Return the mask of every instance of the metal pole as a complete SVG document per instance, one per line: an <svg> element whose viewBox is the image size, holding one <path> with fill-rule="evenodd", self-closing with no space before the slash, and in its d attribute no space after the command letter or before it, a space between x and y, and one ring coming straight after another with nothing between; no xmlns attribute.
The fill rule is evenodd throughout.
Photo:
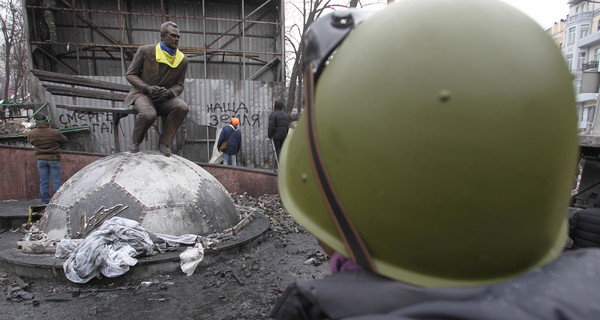
<svg viewBox="0 0 600 320"><path fill-rule="evenodd" d="M246 68L245 62L246 58L245 49L246 49L244 45L245 41L245 22L246 18L245 13L245 4L244 0L242 0L242 6L241 10L242 22L241 27L242 25L242 36L240 42L240 49L242 52L242 71L241 80L247 80L246 77L246 73L245 66Z"/></svg>
<svg viewBox="0 0 600 320"><path fill-rule="evenodd" d="M280 5L280 33L281 49L280 60L281 58L280 68L281 72L279 81L281 81L285 82L286 78L285 77L285 51L286 53L285 46L285 7L284 9L285 1L281 0Z"/></svg>
<svg viewBox="0 0 600 320"><path fill-rule="evenodd" d="M203 37L204 41L203 46L204 66L204 79L207 79L207 58L208 60L207 53L207 45L206 24L206 19L205 2L206 1L202 0L203 21Z"/></svg>
<svg viewBox="0 0 600 320"><path fill-rule="evenodd" d="M276 164L275 170L277 173L279 166L278 156L276 150L274 143L272 139L270 139L271 144L274 155L275 160Z"/></svg>

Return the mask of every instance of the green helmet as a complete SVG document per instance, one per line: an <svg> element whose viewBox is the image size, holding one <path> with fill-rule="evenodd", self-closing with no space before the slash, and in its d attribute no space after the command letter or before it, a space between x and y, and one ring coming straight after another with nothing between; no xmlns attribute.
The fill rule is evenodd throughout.
<svg viewBox="0 0 600 320"><path fill-rule="evenodd" d="M352 247L363 247L373 271L391 278L422 286L475 285L506 280L552 260L562 252L566 238L566 215L577 159L578 147L575 100L571 75L556 44L532 19L501 1L462 0L448 1L403 0L363 19L351 12L343 20L340 13L323 17L334 33L340 31L339 22L355 25L338 47L329 38L319 44L320 31L309 32L306 37L308 70L305 80L308 106L296 129L283 146L278 182L282 201L294 219L328 246L364 265ZM311 74L318 76L312 96ZM318 57L319 53L329 53L335 50L333 57Z"/></svg>

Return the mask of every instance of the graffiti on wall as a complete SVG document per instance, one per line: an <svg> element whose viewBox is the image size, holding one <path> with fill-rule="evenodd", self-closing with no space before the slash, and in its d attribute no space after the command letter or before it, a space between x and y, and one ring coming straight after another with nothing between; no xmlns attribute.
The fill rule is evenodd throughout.
<svg viewBox="0 0 600 320"><path fill-rule="evenodd" d="M259 111L250 111L244 102L237 103L223 102L211 103L206 105L205 110L208 115L208 125L217 127L230 123L232 117L237 117L240 121L241 126L261 127L261 121ZM72 111L59 115L58 121L65 127L88 126L93 133L105 133L112 134L113 130L113 114L108 112L104 113L100 112L94 112L94 113L78 111Z"/></svg>
<svg viewBox="0 0 600 320"><path fill-rule="evenodd" d="M94 113L75 111L68 113L62 114L58 117L58 121L65 127L88 126L92 132L97 133L113 133L113 114L108 112L104 113Z"/></svg>
<svg viewBox="0 0 600 320"><path fill-rule="evenodd" d="M260 127L260 117L258 113L251 113L244 102L237 103L223 102L221 103L212 103L206 105L206 111L209 115L209 121L208 125L218 127L221 123L229 124L232 117L237 117L240 121L240 126L245 126Z"/></svg>

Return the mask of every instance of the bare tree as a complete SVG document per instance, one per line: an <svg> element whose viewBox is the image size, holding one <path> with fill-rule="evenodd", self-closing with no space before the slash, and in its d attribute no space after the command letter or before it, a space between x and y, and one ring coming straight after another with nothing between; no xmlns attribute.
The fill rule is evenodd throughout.
<svg viewBox="0 0 600 320"><path fill-rule="evenodd" d="M5 76L4 99L6 102L10 99L9 94L11 75L11 59L14 47L15 47L17 42L22 39L21 33L23 32L22 25L23 27L23 22L22 11L18 0L5 0L0 3L0 8L1 12L0 17L0 28L4 42L4 50Z"/></svg>
<svg viewBox="0 0 600 320"><path fill-rule="evenodd" d="M30 62L29 60L26 36L24 32L18 32L18 38L13 47L11 61L12 84L15 94L15 98L14 102L25 102L28 98L29 91L28 74L30 69Z"/></svg>
<svg viewBox="0 0 600 320"><path fill-rule="evenodd" d="M286 112L290 112L294 105L300 106L301 94L295 94L298 87L302 82L302 61L303 51L302 44L306 30L313 21L320 16L324 9L324 8L328 6L331 0L320 0L310 1L302 1L300 6L293 2L289 2L295 10L295 14L299 14L302 18L300 24L293 24L290 29L290 36L286 36L286 40L293 49L293 62L289 84L287 102L285 108ZM296 36L299 40L296 42L294 41ZM291 34L293 32L297 32L297 34Z"/></svg>
<svg viewBox="0 0 600 320"><path fill-rule="evenodd" d="M3 100L4 103L15 102L18 95L23 99L26 95L27 89L26 85L28 68L28 58L26 46L23 12L20 0L2 0L0 3L0 29L3 41L1 54L4 61L4 66ZM5 120L5 106L0 113L0 119ZM11 97L10 90L12 86L15 94Z"/></svg>
<svg viewBox="0 0 600 320"><path fill-rule="evenodd" d="M375 4L385 3L386 0L372 0L368 1L350 0L344 3L344 1L322 0L315 0L301 1L289 0L286 6L291 7L290 12L286 13L287 18L298 17L297 22L291 23L287 29L285 38L290 56L286 57L286 65L291 64L291 74L289 80L285 111L290 113L294 106L297 106L299 111L302 104L302 94L303 72L302 68L303 48L304 35L311 23L320 17L323 13L332 11L338 8L344 8L370 5ZM387 0L388 4L392 0Z"/></svg>

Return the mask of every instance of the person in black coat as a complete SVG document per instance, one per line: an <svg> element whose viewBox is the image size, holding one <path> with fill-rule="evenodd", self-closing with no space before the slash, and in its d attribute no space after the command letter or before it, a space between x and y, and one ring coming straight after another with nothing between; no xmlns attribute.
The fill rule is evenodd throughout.
<svg viewBox="0 0 600 320"><path fill-rule="evenodd" d="M284 106L284 102L280 100L276 100L273 104L274 111L270 114L269 118L268 131L268 138L272 139L275 149L278 160L280 157L281 147L288 134L288 130L290 122L290 115L283 111Z"/></svg>
<svg viewBox="0 0 600 320"><path fill-rule="evenodd" d="M571 249L575 249L593 247L600 247L600 197L593 202L593 207L575 212L569 219L569 236L572 240Z"/></svg>

